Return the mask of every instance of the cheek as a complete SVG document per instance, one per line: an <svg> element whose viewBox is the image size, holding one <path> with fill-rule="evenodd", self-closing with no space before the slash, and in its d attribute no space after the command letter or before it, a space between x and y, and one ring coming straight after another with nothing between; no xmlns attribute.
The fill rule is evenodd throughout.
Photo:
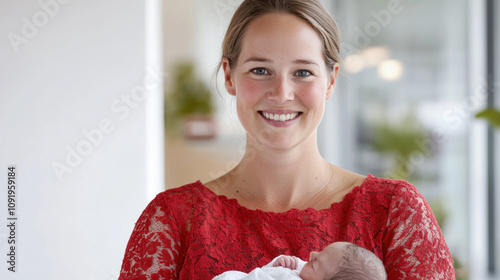
<svg viewBox="0 0 500 280"><path fill-rule="evenodd" d="M307 84L301 85L297 87L296 92L300 97L301 101L306 105L315 105L323 103L326 99L326 89L322 85L315 83L310 83L312 84Z"/></svg>
<svg viewBox="0 0 500 280"><path fill-rule="evenodd" d="M305 276L310 275L310 268L308 264L306 264L301 271L299 275L300 277L304 277Z"/></svg>
<svg viewBox="0 0 500 280"><path fill-rule="evenodd" d="M254 80L246 78L243 77L237 81L236 96L240 101L241 102L250 103L260 99L263 94L264 90L264 89L261 84Z"/></svg>
<svg viewBox="0 0 500 280"><path fill-rule="evenodd" d="M236 104L238 117L242 125L247 129L248 121L248 114L252 113L256 109L255 106L258 105L262 98L264 89L256 81L249 79L242 78L238 80L236 90Z"/></svg>

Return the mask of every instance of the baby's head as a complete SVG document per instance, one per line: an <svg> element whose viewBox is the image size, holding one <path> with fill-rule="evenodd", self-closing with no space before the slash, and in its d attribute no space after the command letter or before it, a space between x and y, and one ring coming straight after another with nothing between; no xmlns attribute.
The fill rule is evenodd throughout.
<svg viewBox="0 0 500 280"><path fill-rule="evenodd" d="M380 280L387 278L384 266L382 262L375 254L368 250L351 243L345 242L334 242L320 252L311 252L309 262L303 268L299 276L305 280L324 280L347 279Z"/></svg>

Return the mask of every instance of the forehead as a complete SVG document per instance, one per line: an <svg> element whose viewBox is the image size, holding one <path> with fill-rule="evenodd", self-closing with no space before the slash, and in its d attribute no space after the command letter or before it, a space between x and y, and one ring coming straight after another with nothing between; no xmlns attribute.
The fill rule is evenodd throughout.
<svg viewBox="0 0 500 280"><path fill-rule="evenodd" d="M303 20L294 15L273 13L261 16L250 23L243 38L242 44L242 48L240 56L268 55L272 58L279 59L287 58L294 59L319 59L323 61L322 42L315 29Z"/></svg>
<svg viewBox="0 0 500 280"><path fill-rule="evenodd" d="M327 254L332 254L340 256L343 256L344 252L345 247L351 244L347 242L334 242L325 248L323 251L329 253Z"/></svg>
<svg viewBox="0 0 500 280"><path fill-rule="evenodd" d="M341 257L343 254L342 250L343 252L344 245L342 245L338 243L334 243L326 247L321 253L324 257L328 258L332 258L336 256Z"/></svg>
<svg viewBox="0 0 500 280"><path fill-rule="evenodd" d="M346 244L342 244L339 242L332 244L328 246L322 251L321 252L319 258L318 256L318 261L324 265L324 269L326 270L328 275L330 275L334 273L338 268L343 255L343 249L345 245Z"/></svg>
<svg viewBox="0 0 500 280"><path fill-rule="evenodd" d="M319 260L320 258L321 260L329 262L335 266L337 266L344 254L344 249L347 244L348 243L340 242L336 242L326 247L320 254Z"/></svg>

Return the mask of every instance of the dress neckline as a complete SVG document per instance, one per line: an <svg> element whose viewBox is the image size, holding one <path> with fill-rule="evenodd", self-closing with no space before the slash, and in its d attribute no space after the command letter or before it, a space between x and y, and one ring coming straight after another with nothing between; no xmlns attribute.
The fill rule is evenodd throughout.
<svg viewBox="0 0 500 280"><path fill-rule="evenodd" d="M240 204L236 198L228 198L224 195L219 195L217 194L207 187L199 180L193 183L209 196L225 204L243 211L251 213L258 213L266 215L286 215L296 213L298 214L303 213L307 213L327 211L333 208L338 207L346 203L355 195L365 187L371 181L376 178L369 173L361 185L356 186L348 193L344 197L341 201L331 203L330 207L322 209L317 209L310 207L303 209L292 208L286 211L282 212L265 211L260 209L250 209Z"/></svg>

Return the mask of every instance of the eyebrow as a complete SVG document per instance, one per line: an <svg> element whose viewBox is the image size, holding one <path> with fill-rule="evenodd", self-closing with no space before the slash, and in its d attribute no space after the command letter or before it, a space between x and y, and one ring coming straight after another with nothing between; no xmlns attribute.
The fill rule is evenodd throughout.
<svg viewBox="0 0 500 280"><path fill-rule="evenodd" d="M293 63L296 64L309 64L318 65L315 61L311 60L301 59L297 60L294 60Z"/></svg>
<svg viewBox="0 0 500 280"><path fill-rule="evenodd" d="M257 57L250 57L250 58L244 61L244 63L251 62L273 62L270 59Z"/></svg>
<svg viewBox="0 0 500 280"><path fill-rule="evenodd" d="M256 57L251 57L244 61L244 63L251 62L265 62L269 63L273 61L271 60L266 58ZM302 59L298 59L293 61L294 64L307 64L317 65L319 64L312 60Z"/></svg>

